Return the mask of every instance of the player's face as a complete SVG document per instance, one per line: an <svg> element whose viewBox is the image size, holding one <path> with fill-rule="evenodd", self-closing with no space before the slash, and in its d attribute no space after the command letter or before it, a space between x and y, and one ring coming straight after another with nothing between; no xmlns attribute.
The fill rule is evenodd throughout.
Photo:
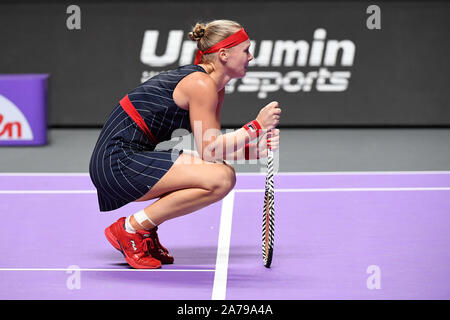
<svg viewBox="0 0 450 320"><path fill-rule="evenodd" d="M246 40L246 41L239 44L231 48L229 57L227 62L227 66L228 66L232 74L232 78L241 78L245 76L249 63L253 58L252 54L249 52L250 44L250 40Z"/></svg>

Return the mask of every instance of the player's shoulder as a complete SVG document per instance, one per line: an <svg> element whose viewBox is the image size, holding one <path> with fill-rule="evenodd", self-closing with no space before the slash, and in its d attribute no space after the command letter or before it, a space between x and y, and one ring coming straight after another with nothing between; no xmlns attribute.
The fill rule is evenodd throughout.
<svg viewBox="0 0 450 320"><path fill-rule="evenodd" d="M179 84L183 86L190 87L200 87L204 89L207 89L215 86L215 83L208 73L205 72L203 68L197 65L187 65L178 67L177 72L182 73L189 73L183 77Z"/></svg>
<svg viewBox="0 0 450 320"><path fill-rule="evenodd" d="M208 95L212 95L217 96L217 86L213 79L206 73L201 71L193 72L188 75L182 79L178 85L182 91L187 93L189 95L195 95L199 94Z"/></svg>

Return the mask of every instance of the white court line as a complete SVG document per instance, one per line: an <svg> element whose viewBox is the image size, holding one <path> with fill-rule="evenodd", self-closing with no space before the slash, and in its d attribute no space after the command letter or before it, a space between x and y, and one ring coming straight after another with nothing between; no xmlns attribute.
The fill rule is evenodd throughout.
<svg viewBox="0 0 450 320"><path fill-rule="evenodd" d="M58 172L60 173L45 172L39 173L41 172L19 173L21 172L15 173L8 173L2 172L4 173L0 173L0 176L89 176L89 173L84 173L86 172L80 173L70 173Z"/></svg>
<svg viewBox="0 0 450 320"><path fill-rule="evenodd" d="M97 190L93 189L95 190L0 190L0 194L93 194L97 193Z"/></svg>
<svg viewBox="0 0 450 320"><path fill-rule="evenodd" d="M266 189L236 189L232 191L223 199L221 215L218 247L216 263L216 269L213 287L212 300L226 300L228 266L230 249L233 210L235 194L237 192L264 192ZM321 189L317 188L313 189L276 189L275 192L328 192L345 191L349 192L360 191L408 191L443 190L450 191L450 187L436 187L422 188L417 188L335 188Z"/></svg>
<svg viewBox="0 0 450 320"><path fill-rule="evenodd" d="M281 188L275 189L275 193L282 192L368 192L391 191L449 191L450 187L375 187L373 188L369 187L364 188ZM96 190L0 190L0 194L93 194L97 192ZM245 193L247 192L251 193L260 192L264 192L264 189L234 189L233 192L241 192Z"/></svg>
<svg viewBox="0 0 450 320"><path fill-rule="evenodd" d="M234 201L234 197L235 191L231 191L222 201L222 205L218 241L218 245L216 263L216 269L213 286L212 296L212 300L225 300L226 296L228 266L230 243L231 238L232 220Z"/></svg>
<svg viewBox="0 0 450 320"><path fill-rule="evenodd" d="M212 300L224 300L226 297L227 279L229 255L234 198L235 192L264 192L264 189L235 189L228 194L222 201L222 207L216 264L216 270L162 269L73 269L71 270L88 271L144 271L177 272L215 272L212 296ZM393 187L391 188L314 188L292 189L276 189L275 192L347 192L370 191L449 191L450 187ZM290 175L294 174L303 175L338 175L347 174L351 175L362 174L423 174L449 174L449 171L434 171L418 172L403 172L321 172L315 173L309 172L277 173L277 175ZM1 190L0 194L81 194L96 193L95 189L93 190ZM56 269L10 268L0 268L0 271L70 271L71 269ZM77 174L38 174L33 175L40 175L45 176L52 175L59 176L88 175L83 173ZM29 176L33 174L26 174L0 173L0 176L11 176L15 175L24 176ZM266 173L239 173L236 175L266 175Z"/></svg>
<svg viewBox="0 0 450 320"><path fill-rule="evenodd" d="M336 192L367 192L390 191L450 191L450 187L393 187L391 188L299 188L295 189L283 188L275 189L275 192ZM266 189L239 189L233 191L238 192L243 192L241 193L250 192L264 192Z"/></svg>
<svg viewBox="0 0 450 320"><path fill-rule="evenodd" d="M428 171L331 171L311 172L307 171L303 172L278 172L275 174L281 176L288 175L409 175L446 174L450 174L450 171L433 171ZM0 172L0 176L85 176L89 177L89 173L83 172L76 173L52 172L31 172L27 173L15 172ZM236 175L239 176L265 176L267 172L237 172Z"/></svg>
<svg viewBox="0 0 450 320"><path fill-rule="evenodd" d="M109 272L214 272L216 269L116 269L108 268L104 269L88 268L0 268L0 271L80 271Z"/></svg>
<svg viewBox="0 0 450 320"><path fill-rule="evenodd" d="M311 175L317 175L321 176L334 175L425 175L430 174L428 175L439 174L450 174L450 171L323 171L319 172L278 172L274 174L277 176L302 175L308 176ZM245 176L255 176L262 175L264 176L268 173L264 172L250 172L246 173L236 173L239 177L240 175Z"/></svg>
<svg viewBox="0 0 450 320"><path fill-rule="evenodd" d="M219 232L218 239L218 245L216 263L216 269L132 269L93 269L71 268L0 268L0 272L4 271L78 271L131 272L198 272L215 272L212 294L212 300L224 300L226 296L228 264L231 237L232 219L234 200L234 191L231 191L222 201L222 206ZM82 190L70 190L72 194L74 194ZM90 190L83 190L85 191L92 191Z"/></svg>

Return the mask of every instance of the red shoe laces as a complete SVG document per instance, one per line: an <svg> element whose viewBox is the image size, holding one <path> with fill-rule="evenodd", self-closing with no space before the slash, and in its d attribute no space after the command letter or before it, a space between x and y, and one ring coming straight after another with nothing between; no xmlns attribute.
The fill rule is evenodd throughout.
<svg viewBox="0 0 450 320"><path fill-rule="evenodd" d="M155 245L151 236L151 233L149 232L138 230L137 234L139 234L141 238L140 245L141 243L141 248L142 252L146 254L155 248Z"/></svg>
<svg viewBox="0 0 450 320"><path fill-rule="evenodd" d="M143 251L146 252L148 252L154 249L154 244L152 239L150 238L146 238L142 240Z"/></svg>

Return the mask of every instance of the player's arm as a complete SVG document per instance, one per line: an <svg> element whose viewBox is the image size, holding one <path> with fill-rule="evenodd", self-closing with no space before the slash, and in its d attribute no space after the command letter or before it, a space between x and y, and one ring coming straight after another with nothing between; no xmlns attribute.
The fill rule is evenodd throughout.
<svg viewBox="0 0 450 320"><path fill-rule="evenodd" d="M244 147L238 149L231 153L227 153L224 157L224 159L229 161L245 159L248 160L263 158L267 157L268 153L268 147L270 147L272 151L278 150L279 142L279 129L274 129L270 131L264 130L255 142L251 143L247 143ZM220 120L220 111L222 107L225 94L225 89L222 89L219 93L219 101L217 111L217 115ZM278 120L280 116L281 110L279 108L275 111L276 115L273 116Z"/></svg>
<svg viewBox="0 0 450 320"><path fill-rule="evenodd" d="M218 93L215 82L207 75L203 73L196 72L183 79L180 83L180 88L187 97L189 107L189 111L191 126L196 146L197 152L203 160L213 162L222 158L226 153L227 144L223 142L227 140L226 135L222 135L220 130L221 126L220 121L220 112L223 100L224 90ZM244 131L240 136L237 142L242 145L246 142L246 135Z"/></svg>
<svg viewBox="0 0 450 320"><path fill-rule="evenodd" d="M278 151L279 146L280 136L280 129L274 129L269 131L264 132L257 140L252 143L246 144L243 148L238 150L232 155L227 155L227 160L239 160L244 159L248 160L264 158L268 157L268 147L274 152Z"/></svg>
<svg viewBox="0 0 450 320"><path fill-rule="evenodd" d="M208 75L201 73L194 73L189 76L189 81L184 81L182 89L188 98L189 110L191 125L198 153L203 160L212 162L221 159L227 159L227 155L233 156L234 152L244 147L248 142L257 136L244 127L227 134L221 134L220 129L220 109L223 101L224 91L217 93L217 88L214 82ZM270 126L274 127L274 122L270 116L272 113L266 107L260 112L260 118L259 122L265 126L261 128L267 128Z"/></svg>

